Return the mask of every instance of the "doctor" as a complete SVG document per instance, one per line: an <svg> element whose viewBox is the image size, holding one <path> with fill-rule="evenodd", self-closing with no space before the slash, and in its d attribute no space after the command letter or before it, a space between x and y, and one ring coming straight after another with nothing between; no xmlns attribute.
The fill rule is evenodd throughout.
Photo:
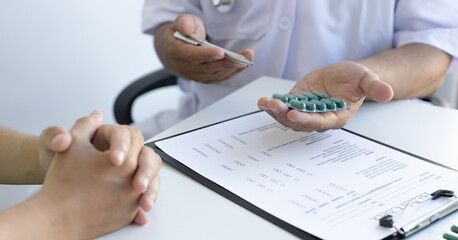
<svg viewBox="0 0 458 240"><path fill-rule="evenodd" d="M385 103L392 99L402 99L428 96L439 88L452 58L458 56L458 2L454 0L426 1L418 0L394 0L378 1L362 0L348 1L328 0L318 1L296 0L281 1L269 0L258 1L250 0L146 0L144 9L143 26L145 33L154 35L154 45L158 55L167 70L179 77L179 85L185 95L181 101L178 112L164 112L136 125L147 138L188 116L263 75L290 79L297 82L291 93L318 91L346 100L350 106L348 110L323 114L298 112L287 108L282 102L265 97L258 100L258 106L284 125L300 131L323 131L344 126L366 98ZM220 49L194 46L173 38L174 31L179 31L183 34L207 40L212 43L244 55L248 60L254 60L255 65L250 67L224 59L224 54Z"/></svg>

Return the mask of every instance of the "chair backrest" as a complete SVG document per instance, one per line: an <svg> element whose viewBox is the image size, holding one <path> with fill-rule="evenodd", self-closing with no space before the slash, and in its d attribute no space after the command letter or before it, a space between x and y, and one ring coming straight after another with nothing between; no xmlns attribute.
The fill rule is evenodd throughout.
<svg viewBox="0 0 458 240"><path fill-rule="evenodd" d="M114 115L117 123L122 124L130 124L133 122L132 115L132 109L134 102L137 98L145 93L162 87L169 86L177 84L177 78L173 75L168 72L164 69L160 69L160 70L150 73L134 81L121 91L121 92L117 97L114 104Z"/></svg>

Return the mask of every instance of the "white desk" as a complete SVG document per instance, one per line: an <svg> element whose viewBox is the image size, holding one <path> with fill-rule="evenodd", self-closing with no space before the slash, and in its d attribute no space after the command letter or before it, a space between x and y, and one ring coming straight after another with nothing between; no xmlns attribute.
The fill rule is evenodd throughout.
<svg viewBox="0 0 458 240"><path fill-rule="evenodd" d="M165 164L160 173L161 177L161 187L160 194L155 207L149 214L150 222L146 227L140 227L131 225L100 239L231 239L297 239L296 237L215 193ZM386 143L458 169L458 111L420 104L408 101L398 101L385 104L365 103L345 128ZM294 82L270 78L264 78L254 82L239 90L156 136L151 141L216 122L239 115L257 110L257 98L264 96L270 96L274 92L282 93L290 90ZM455 213L435 223L424 231L418 233L407 239L433 239L441 235L454 223L458 223L458 212Z"/></svg>

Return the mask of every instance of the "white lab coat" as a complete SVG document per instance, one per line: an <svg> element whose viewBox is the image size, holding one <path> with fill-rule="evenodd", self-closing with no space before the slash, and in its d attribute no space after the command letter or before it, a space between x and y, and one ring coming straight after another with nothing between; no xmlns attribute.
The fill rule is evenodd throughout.
<svg viewBox="0 0 458 240"><path fill-rule="evenodd" d="M179 80L180 87L186 94L182 100L178 112L161 114L134 125L144 133L147 139L182 119L207 106L262 75L284 78L296 81L315 69L340 61L362 59L386 50L412 43L425 43L438 48L456 57L458 56L458 0L353 0L349 1L329 0L235 0L233 8L227 13L221 13L212 5L210 0L146 0L143 15L143 31L152 35L160 24L174 20L179 14L186 13L195 15L201 19L205 25L209 41L223 47L236 52L249 47L255 51L255 64L229 80L214 84L204 84L183 79Z"/></svg>

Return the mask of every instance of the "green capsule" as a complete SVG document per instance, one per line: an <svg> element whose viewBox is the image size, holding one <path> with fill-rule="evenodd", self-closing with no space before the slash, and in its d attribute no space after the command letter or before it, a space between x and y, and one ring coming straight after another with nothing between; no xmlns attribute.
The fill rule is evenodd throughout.
<svg viewBox="0 0 458 240"><path fill-rule="evenodd" d="M318 97L318 99L327 99L327 95L323 93L316 91L315 91L312 93Z"/></svg>
<svg viewBox="0 0 458 240"><path fill-rule="evenodd" d="M334 97L331 97L330 100L336 103L337 107L340 108L345 108L346 106L346 105L345 101Z"/></svg>
<svg viewBox="0 0 458 240"><path fill-rule="evenodd" d="M458 233L458 225L453 225L451 228L452 231L456 233Z"/></svg>
<svg viewBox="0 0 458 240"><path fill-rule="evenodd" d="M318 110L325 111L326 109L326 104L318 100L311 100L310 102L314 103L316 105L316 109Z"/></svg>
<svg viewBox="0 0 458 240"><path fill-rule="evenodd" d="M297 100L294 99L289 102L290 107L300 110L304 111L306 108L306 107L305 103L298 100Z"/></svg>
<svg viewBox="0 0 458 240"><path fill-rule="evenodd" d="M275 99L277 99L285 103L289 102L288 101L288 98L282 94L279 94L275 93L272 98Z"/></svg>
<svg viewBox="0 0 458 240"><path fill-rule="evenodd" d="M454 225L449 229L453 231L451 232L458 233L458 225L456 224Z"/></svg>
<svg viewBox="0 0 458 240"><path fill-rule="evenodd" d="M301 101L302 100L307 100L307 99L304 95L300 94L294 94L294 95L297 99L297 100Z"/></svg>
<svg viewBox="0 0 458 240"><path fill-rule="evenodd" d="M289 99L287 100L288 102L292 100L297 100L297 98L295 96L288 94L283 95L285 96Z"/></svg>
<svg viewBox="0 0 458 240"><path fill-rule="evenodd" d="M457 238L456 234L452 233L445 233L441 236L445 239L448 240L458 240L458 236Z"/></svg>
<svg viewBox="0 0 458 240"><path fill-rule="evenodd" d="M316 105L313 103L309 101L304 100L300 101L303 102L305 104L307 112L308 111L315 111L316 109Z"/></svg>
<svg viewBox="0 0 458 240"><path fill-rule="evenodd" d="M315 95L310 93L306 93L302 94L308 99L306 100L310 101L315 99L317 100L319 99L318 96Z"/></svg>
<svg viewBox="0 0 458 240"><path fill-rule="evenodd" d="M335 110L336 108L336 104L335 102L328 99L321 99L320 101L326 104L326 108L330 110Z"/></svg>

